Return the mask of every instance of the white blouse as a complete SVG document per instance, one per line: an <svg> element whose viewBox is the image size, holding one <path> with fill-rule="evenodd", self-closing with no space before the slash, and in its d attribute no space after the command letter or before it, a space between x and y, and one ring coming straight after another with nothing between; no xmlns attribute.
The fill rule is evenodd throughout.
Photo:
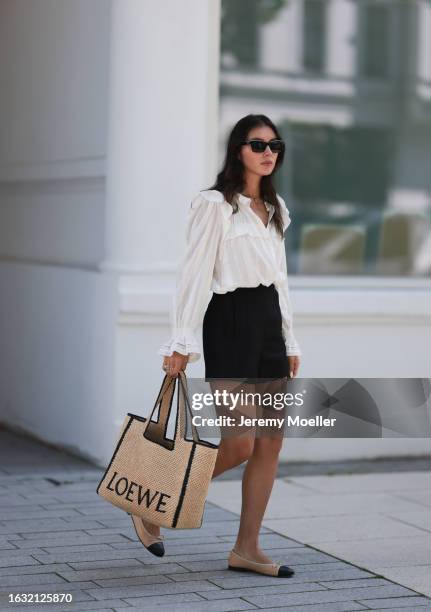
<svg viewBox="0 0 431 612"><path fill-rule="evenodd" d="M211 296L210 292L225 293L240 287L256 287L260 284L268 286L274 283L278 293L282 320L282 333L286 346L286 355L302 355L293 332L291 303L289 296L284 240L270 222L274 212L274 205L264 202L269 214L267 227L250 205L252 200L242 194L237 194L238 212L234 214L232 207L218 190L206 190L198 193L191 202L186 232L187 248L178 270L175 291L170 315L172 336L156 353L170 357L174 351L184 355L189 354L189 362L196 362L201 357L201 349L196 334L197 328L202 324L204 315ZM277 194L282 209L283 233L291 222L289 212L283 199Z"/></svg>

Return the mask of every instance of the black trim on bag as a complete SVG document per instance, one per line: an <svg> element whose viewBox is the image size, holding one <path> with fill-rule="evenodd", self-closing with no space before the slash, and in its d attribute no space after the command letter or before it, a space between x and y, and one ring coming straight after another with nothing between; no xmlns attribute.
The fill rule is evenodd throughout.
<svg viewBox="0 0 431 612"><path fill-rule="evenodd" d="M144 422L148 420L146 417L143 417L139 415L136 415L132 413L128 413L126 414L140 421L142 421Z"/></svg>
<svg viewBox="0 0 431 612"><path fill-rule="evenodd" d="M208 448L219 449L219 444L215 444L205 440L201 439L197 430L195 426L195 431L198 439L196 440L193 436L193 411L190 404L187 387L184 387L184 408L185 406L184 414L185 418L184 429L184 440L188 442L192 442ZM177 422L180 408L179 403L179 397L181 382L179 379L178 383L177 396ZM191 437L188 437L188 425L190 419L192 431ZM174 431L177 431L176 427Z"/></svg>
<svg viewBox="0 0 431 612"><path fill-rule="evenodd" d="M174 377L168 385L165 392L167 392L172 383L174 386L174 392L172 395L169 407L169 411L167 416L165 428L163 436L164 440L167 444L161 444L169 450L173 450L176 438L178 415L177 415L174 434L173 438L167 438L167 432L169 424L169 420L171 416L172 408L175 393L175 381ZM160 413L161 405L163 398L159 401L159 419L160 417ZM147 438L144 432L143 436ZM168 376L166 373L165 378ZM162 387L164 383L163 380Z"/></svg>
<svg viewBox="0 0 431 612"><path fill-rule="evenodd" d="M185 474L183 481L178 503L175 512L172 524L171 526L175 528L178 522L184 499L188 482L192 464L195 453L196 446L196 442L193 442Z"/></svg>
<svg viewBox="0 0 431 612"><path fill-rule="evenodd" d="M143 435L147 440L161 446L167 450L171 451L175 450L175 443L179 429L179 415L180 411L179 398L181 382L178 378L173 378L171 382L176 387L170 401L169 408L166 420L166 425L164 430L162 439L154 439L149 432L147 434L147 428L145 428ZM193 417L193 412L191 408L188 395L185 388L184 393L184 415L185 419L184 428L184 435L183 439L188 442L194 442L204 447L214 449L218 449L219 445L200 438L197 431L198 440L187 435L187 430L188 420ZM167 438L167 433L172 412L175 393L177 394L177 407L175 419L174 433L172 438ZM149 423L158 423L158 421L153 421L151 417L157 405L159 406L159 419L162 399L160 396L164 381L163 381L155 404L149 418L147 419L143 417L129 413L128 414L141 421L149 421ZM169 384L165 391L168 392Z"/></svg>
<svg viewBox="0 0 431 612"><path fill-rule="evenodd" d="M99 490L112 464L118 451L125 436L133 420L133 417L131 417L128 422L124 429L124 430L117 444L114 452L111 458L111 460L96 490L97 493L99 493Z"/></svg>
<svg viewBox="0 0 431 612"><path fill-rule="evenodd" d="M175 427L174 438L167 438L167 432L171 415L175 392L175 381L173 378L164 392L167 392L170 384L174 384L174 391L170 399L169 407L162 439L153 437L150 430L148 428L151 423L158 424L160 419L161 405L163 399L159 397L160 401L156 403L150 416L147 427L146 426L142 435L149 441L161 446L170 451L174 450L178 423L178 413L177 411ZM154 421L151 419L154 409L158 404L159 408L159 413L158 420Z"/></svg>

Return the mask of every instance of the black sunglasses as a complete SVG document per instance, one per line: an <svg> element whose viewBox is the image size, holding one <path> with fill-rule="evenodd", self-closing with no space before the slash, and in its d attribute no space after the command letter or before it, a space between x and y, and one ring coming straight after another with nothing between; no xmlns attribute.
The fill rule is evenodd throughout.
<svg viewBox="0 0 431 612"><path fill-rule="evenodd" d="M284 150L285 144L283 140L279 139L274 139L268 142L260 140L251 140L245 141L241 143L242 145L246 144L250 144L252 151L261 153L265 151L267 146L269 146L271 151L275 153L276 152L280 152Z"/></svg>

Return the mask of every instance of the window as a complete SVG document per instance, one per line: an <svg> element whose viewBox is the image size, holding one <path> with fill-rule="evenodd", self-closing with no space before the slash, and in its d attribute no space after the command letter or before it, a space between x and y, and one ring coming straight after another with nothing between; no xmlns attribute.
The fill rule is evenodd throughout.
<svg viewBox="0 0 431 612"><path fill-rule="evenodd" d="M346 128L323 124L313 125L289 121L291 144L291 194L298 207L294 211L296 231L290 240L291 258L296 273L309 274L375 274L385 266L385 272L390 273L389 264L394 268L393 261L389 262L389 253L386 247L379 253L383 234L392 222L391 234L401 231L398 226L405 220L397 220L397 228L391 220L385 221L384 216L389 191L392 183L395 147L391 130L383 127L354 126Z"/></svg>
<svg viewBox="0 0 431 612"><path fill-rule="evenodd" d="M286 142L286 160L275 176L276 187L292 212L293 221L286 238L290 274L309 275L431 276L431 174L429 170L431 115L431 108L415 103L410 84L416 77L415 57L426 52L413 34L416 12L414 0L274 0L222 0L225 8L222 30L224 40L230 40L229 50L237 60L235 73L229 74L228 85L220 90L222 100L220 122L224 133L230 129L233 118L253 112L262 112L274 120ZM346 11L350 13L349 36L339 36L334 43L334 54L350 53L357 46L359 75L330 75L326 69L325 57L330 23L336 28L346 19ZM293 52L293 39L286 45L286 32L295 31L301 55L297 74L290 74L291 68L272 70L263 61L258 70L253 65L258 59L256 40L262 47L263 57L274 56L286 57L286 48ZM265 30L262 26L278 20L279 26ZM408 95L413 104L404 104L399 95ZM394 72L393 88L384 81ZM330 22L326 11L330 4L332 9ZM253 72L253 79L242 78Z"/></svg>
<svg viewBox="0 0 431 612"><path fill-rule="evenodd" d="M324 68L325 50L325 30L326 26L325 21L325 2L322 0L304 0L303 25L303 66L304 70L318 72L323 72Z"/></svg>
<svg viewBox="0 0 431 612"><path fill-rule="evenodd" d="M221 40L222 60L227 68L231 64L237 67L250 68L255 68L259 62L259 27L258 2L261 0L224 0L222 4L222 31Z"/></svg>
<svg viewBox="0 0 431 612"><path fill-rule="evenodd" d="M362 74L367 77L376 78L383 77L388 74L389 58L389 43L390 7L386 5L377 3L364 5L363 18L362 61Z"/></svg>

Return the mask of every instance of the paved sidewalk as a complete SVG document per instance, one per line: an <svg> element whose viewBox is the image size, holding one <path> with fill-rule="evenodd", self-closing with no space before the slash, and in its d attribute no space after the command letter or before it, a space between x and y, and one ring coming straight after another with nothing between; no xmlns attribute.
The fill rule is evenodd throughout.
<svg viewBox="0 0 431 612"><path fill-rule="evenodd" d="M218 507L238 497L240 481L214 481L211 486L211 495L217 498L217 505L207 502L203 528L191 531L165 531L167 554L162 559L150 555L138 541L128 516L99 497L95 491L103 470L41 444L0 429L0 610L26 611L37 605L37 610L151 610L166 611L288 610L292 612L330 612L354 610L431 610L431 599L338 558L299 541L309 539L305 521L302 533L291 532L292 539L267 527L262 529L262 547L275 559L293 566L297 574L288 579L234 573L226 570L226 559L238 528L237 513ZM305 485L279 482L268 521L288 521L291 516L292 497L279 497L278 489L284 486L286 490L303 487L302 499L305 507L321 483L313 482L314 489L307 490ZM21 593L71 593L74 601L62 605L9 603L9 595ZM362 517L358 517L357 528L364 531ZM285 530L278 523L274 525L279 532ZM272 514L277 506L279 515Z"/></svg>
<svg viewBox="0 0 431 612"><path fill-rule="evenodd" d="M431 471L403 471L386 473L297 476L279 478L275 483L263 524L272 530L323 551L431 597ZM236 482L213 482L208 499L223 508L236 513L240 513L241 499Z"/></svg>

